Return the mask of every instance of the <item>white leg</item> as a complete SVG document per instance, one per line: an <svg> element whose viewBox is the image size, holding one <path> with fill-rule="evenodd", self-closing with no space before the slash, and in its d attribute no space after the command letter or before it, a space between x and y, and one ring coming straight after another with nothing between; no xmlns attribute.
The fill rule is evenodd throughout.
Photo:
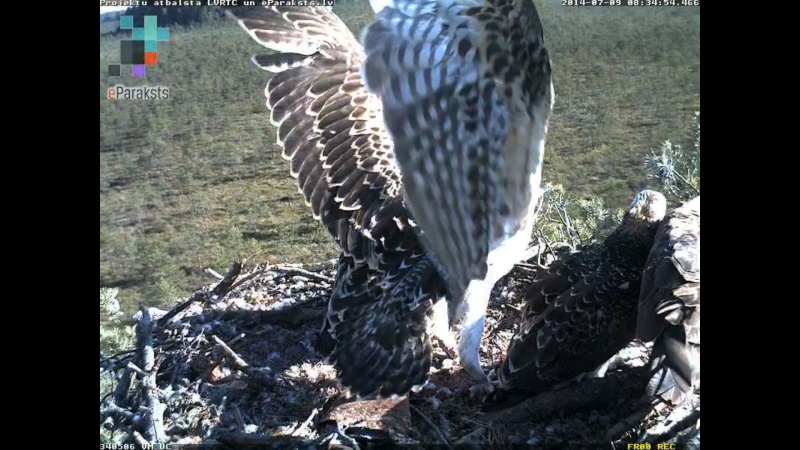
<svg viewBox="0 0 800 450"><path fill-rule="evenodd" d="M481 281L472 281L468 289L464 301L465 311L463 324L458 344L458 352L461 365L477 383L487 383L488 379L481 366L480 353L480 348L485 322L485 316L491 288L487 289L485 283Z"/></svg>
<svg viewBox="0 0 800 450"><path fill-rule="evenodd" d="M447 303L444 299L440 299L433 307L433 334L448 353L451 358L455 357L457 346L457 342L450 329L448 318L448 308Z"/></svg>

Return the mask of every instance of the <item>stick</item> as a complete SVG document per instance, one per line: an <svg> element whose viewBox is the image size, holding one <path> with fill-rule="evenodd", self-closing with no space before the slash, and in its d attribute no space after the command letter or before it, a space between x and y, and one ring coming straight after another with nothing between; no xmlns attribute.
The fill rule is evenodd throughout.
<svg viewBox="0 0 800 450"><path fill-rule="evenodd" d="M615 441L620 436L642 422L643 419L649 415L653 408L652 402L645 396L636 403L638 409L632 414L623 419L609 429L604 436L604 441Z"/></svg>
<svg viewBox="0 0 800 450"><path fill-rule="evenodd" d="M438 441L437 444L443 444L446 448L451 449L453 448L451 444L447 438L437 426L426 416L417 408L409 402L409 406L411 411L419 416L425 423L433 432Z"/></svg>
<svg viewBox="0 0 800 450"><path fill-rule="evenodd" d="M311 413L305 421L301 424L291 433L291 436L297 436L300 431L306 427L310 427L310 425L313 420L317 415L319 413L319 409L318 408L314 408Z"/></svg>
<svg viewBox="0 0 800 450"><path fill-rule="evenodd" d="M527 421L535 421L562 414L606 408L609 404L613 404L620 399L625 398L635 392L642 389L645 380L643 376L635 376L642 374L644 368L635 368L630 371L636 374L632 377L627 374L610 374L605 377L585 380L573 388L566 388L554 391L543 392L518 404L505 409L489 413L481 419L487 422L515 422L523 418Z"/></svg>
<svg viewBox="0 0 800 450"><path fill-rule="evenodd" d="M223 280L224 278L225 277L214 270L210 268L206 268L205 271L206 272L210 274L219 280Z"/></svg>
<svg viewBox="0 0 800 450"><path fill-rule="evenodd" d="M147 375L147 373L132 362L129 361L126 366L126 368L137 373L138 374L143 377Z"/></svg>
<svg viewBox="0 0 800 450"><path fill-rule="evenodd" d="M132 372L130 368L126 367L123 372L114 391L114 403L119 406L123 407L127 406L127 399L130 386L132 382L133 376Z"/></svg>
<svg viewBox="0 0 800 450"><path fill-rule="evenodd" d="M257 277L264 275L268 270L268 268L257 268L255 269L249 273L242 276L238 278L236 282L232 285L231 290L232 291L238 288L245 283L246 283Z"/></svg>
<svg viewBox="0 0 800 450"><path fill-rule="evenodd" d="M203 288L197 291L188 299L171 310L157 321L158 326L161 327L178 314L186 309L195 302L206 300L216 301L229 293L234 283L243 269L243 262L238 261L233 263L227 274L223 278L216 286L209 291Z"/></svg>
<svg viewBox="0 0 800 450"><path fill-rule="evenodd" d="M279 271L283 272L287 276L292 274L301 275L306 277L315 279L320 281L324 281L329 283L333 283L334 279L330 277L296 267L289 266L285 265L275 265L268 268L270 270L275 271Z"/></svg>
<svg viewBox="0 0 800 450"><path fill-rule="evenodd" d="M135 423L135 416L132 412L122 408L113 403L109 402L101 411L100 418L101 418L100 423L103 423L107 417L117 416Z"/></svg>
<svg viewBox="0 0 800 450"><path fill-rule="evenodd" d="M272 380L265 379L264 375L260 373L250 365L240 356L235 352L223 341L217 335L212 335L211 338L213 342L221 348L225 355L233 361L235 367L240 370L259 384L269 387L273 386Z"/></svg>
<svg viewBox="0 0 800 450"><path fill-rule="evenodd" d="M234 418L237 424L239 431L244 432L246 425L243 419L240 409L238 405L234 405L233 410Z"/></svg>
<svg viewBox="0 0 800 450"><path fill-rule="evenodd" d="M152 333L154 326L147 307L140 305L142 315L137 327L137 339L142 365L142 369L145 373L142 381L147 408L147 427L146 434L150 442L167 443L167 437L164 428L163 416L167 407L159 401L158 395L159 391L156 382L157 373L160 363L156 364Z"/></svg>
<svg viewBox="0 0 800 450"><path fill-rule="evenodd" d="M477 438L482 436L485 431L489 428L484 426L479 426L478 428L458 439L454 444L458 445L468 444L475 441L472 441Z"/></svg>

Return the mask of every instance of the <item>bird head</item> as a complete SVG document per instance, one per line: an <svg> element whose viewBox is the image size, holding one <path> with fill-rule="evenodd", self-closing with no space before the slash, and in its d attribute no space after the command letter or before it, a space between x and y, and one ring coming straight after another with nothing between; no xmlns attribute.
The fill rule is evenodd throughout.
<svg viewBox="0 0 800 450"><path fill-rule="evenodd" d="M635 196L625 215L626 219L646 222L651 224L658 223L664 219L667 209L667 201L664 195L659 192L651 190L643 190Z"/></svg>

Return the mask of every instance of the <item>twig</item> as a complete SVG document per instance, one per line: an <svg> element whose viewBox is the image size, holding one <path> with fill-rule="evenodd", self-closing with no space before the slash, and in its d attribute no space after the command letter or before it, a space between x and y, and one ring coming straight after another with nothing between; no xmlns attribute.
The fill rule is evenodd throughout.
<svg viewBox="0 0 800 450"><path fill-rule="evenodd" d="M479 427L469 433L458 439L455 443L455 445L460 445L467 444L471 443L475 439L483 435L484 431L489 429L485 426L481 425Z"/></svg>
<svg viewBox="0 0 800 450"><path fill-rule="evenodd" d="M264 275L269 269L268 267L266 268L256 267L255 269L246 274L239 277L236 282L232 285L231 290L232 291L238 288L242 285L248 282L257 277Z"/></svg>
<svg viewBox="0 0 800 450"><path fill-rule="evenodd" d="M242 414L238 405L234 405L233 410L234 418L237 424L238 429L243 432L245 429L246 425L243 419Z"/></svg>
<svg viewBox="0 0 800 450"><path fill-rule="evenodd" d="M307 427L310 427L310 425L313 420L317 415L319 413L319 409L318 408L314 408L311 413L308 417L302 424L298 425L295 429L291 434L291 436L297 436L299 432L303 429Z"/></svg>
<svg viewBox="0 0 800 450"><path fill-rule="evenodd" d="M289 275L294 274L301 275L306 277L315 279L320 281L324 281L329 283L333 283L334 279L330 277L296 267L289 266L285 265L276 265L269 267L269 270L276 270L284 272L284 274Z"/></svg>
<svg viewBox="0 0 800 450"><path fill-rule="evenodd" d="M417 408L409 402L409 406L411 411L419 416L427 426L431 429L438 440L438 444L443 444L446 448L451 449L453 448L451 444L447 438L437 426L426 416Z"/></svg>
<svg viewBox="0 0 800 450"><path fill-rule="evenodd" d="M109 356L101 360L101 364L103 362L112 360L124 355L129 355L135 352L135 349L131 349L129 350L125 350Z"/></svg>
<svg viewBox="0 0 800 450"><path fill-rule="evenodd" d="M138 374L143 377L147 375L147 373L132 362L129 361L126 366L126 368L130 369Z"/></svg>
<svg viewBox="0 0 800 450"><path fill-rule="evenodd" d="M114 403L119 406L123 407L127 406L127 401L129 389L132 382L133 376L132 372L130 368L126 367L123 372L114 391Z"/></svg>
<svg viewBox="0 0 800 450"><path fill-rule="evenodd" d="M211 340L222 349L223 353L232 360L235 367L236 368L244 373L254 381L265 386L272 387L272 381L264 378L263 374L260 373L249 364L216 335L212 335Z"/></svg>
<svg viewBox="0 0 800 450"><path fill-rule="evenodd" d="M152 333L154 326L147 307L140 305L142 314L137 327L137 340L142 366L141 370L145 372L142 382L148 410L147 414L149 420L144 421L147 425L146 436L156 443L166 443L167 439L164 427L163 416L166 410L166 406L158 398L159 391L156 382L158 369L160 364L156 363L154 350Z"/></svg>
<svg viewBox="0 0 800 450"><path fill-rule="evenodd" d="M124 419L129 420L133 422L135 421L135 416L132 412L122 408L111 402L109 402L101 411L100 417L101 417L100 423L102 424L107 417L112 416L118 416Z"/></svg>
<svg viewBox="0 0 800 450"><path fill-rule="evenodd" d="M235 352L223 341L216 335L212 335L211 338L214 343L221 347L221 348L226 355L232 359L236 368L245 372L253 368L244 360L244 359Z"/></svg>
<svg viewBox="0 0 800 450"><path fill-rule="evenodd" d="M621 374L613 373L604 377L585 380L573 388L569 387L563 389L543 392L520 403L501 410L488 413L482 419L488 422L511 422L518 421L520 417L524 417L527 421L535 421L556 415L604 408L613 403L642 389L645 379L642 375L645 368L634 368Z"/></svg>
<svg viewBox="0 0 800 450"><path fill-rule="evenodd" d="M540 270L540 267L536 265L527 263L525 262L521 262L516 264L517 267L526 270L532 271L536 271Z"/></svg>
<svg viewBox="0 0 800 450"><path fill-rule="evenodd" d="M246 333L240 333L239 335L233 338L227 342L227 345L233 345L237 342L246 337Z"/></svg>
<svg viewBox="0 0 800 450"><path fill-rule="evenodd" d="M532 258L541 254L545 251L546 247L541 244L536 244L527 248L520 261L526 261ZM523 264L525 263L521 262L516 265Z"/></svg>
<svg viewBox="0 0 800 450"><path fill-rule="evenodd" d="M632 414L626 417L621 420L607 431L604 437L604 441L613 441L615 440L624 433L630 430L636 425L641 423L643 419L649 415L653 409L652 401L645 396L636 403L637 410Z"/></svg>
<svg viewBox="0 0 800 450"><path fill-rule="evenodd" d="M171 319L194 303L199 301L208 300L215 301L225 296L231 290L234 283L237 279L243 268L243 262L237 260L231 267L223 279L213 288L208 292L205 287L197 291L187 300L175 307L157 321L159 327L163 326Z"/></svg>
<svg viewBox="0 0 800 450"><path fill-rule="evenodd" d="M210 268L206 268L205 271L205 272L210 274L219 280L223 280L224 278L224 276L220 274L216 271Z"/></svg>
<svg viewBox="0 0 800 450"><path fill-rule="evenodd" d="M685 178L676 171L672 173L674 174L674 176L680 180L682 182L689 188L693 190L696 194L696 195L700 195L700 191L696 188Z"/></svg>

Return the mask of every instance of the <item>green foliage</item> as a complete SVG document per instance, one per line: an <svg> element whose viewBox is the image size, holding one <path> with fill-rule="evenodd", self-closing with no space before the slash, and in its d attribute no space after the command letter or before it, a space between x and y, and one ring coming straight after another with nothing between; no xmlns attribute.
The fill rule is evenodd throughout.
<svg viewBox="0 0 800 450"><path fill-rule="evenodd" d="M686 144L674 143L668 140L663 142L659 153L653 152L645 158L649 178L655 179L666 193L679 201L684 201L692 198L700 194L700 113L698 110L691 125Z"/></svg>
<svg viewBox="0 0 800 450"><path fill-rule="evenodd" d="M122 322L120 304L118 298L119 288L100 288L100 359L107 357L132 348L134 344L134 332L133 327ZM100 402L102 403L105 398L112 393L115 387L114 372L100 372ZM113 442L113 435L100 427L100 443L108 443Z"/></svg>
<svg viewBox="0 0 800 450"><path fill-rule="evenodd" d="M586 245L603 237L621 222L624 211L618 208L613 215L606 207L601 197L579 198L565 190L562 185L545 184L541 206L537 214L537 222L534 238L546 243L554 249L565 246L574 249ZM654 152L644 158L649 178L655 180L661 190L668 196L679 202L692 198L700 193L700 113L696 111L683 144L664 141L659 153Z"/></svg>
<svg viewBox="0 0 800 450"><path fill-rule="evenodd" d="M613 214L608 210L602 198L597 197L589 198L579 198L568 193L562 185L548 184L543 185L543 194L539 209L537 212L534 236L535 241L543 242L553 250L565 247L576 249L602 238L607 231L617 225L621 219L621 211Z"/></svg>
<svg viewBox="0 0 800 450"><path fill-rule="evenodd" d="M234 257L261 251L260 256L272 262L312 262L335 257L335 247L321 225L314 223L275 142L275 130L269 122L262 91L269 75L251 65L248 55L265 51L231 21L211 20L199 25L173 27L169 42L159 44L159 63L148 68L146 84L170 86L171 99L157 102L107 101L106 88L116 84L135 85L143 83L124 72L121 78L107 78L107 64L118 62L119 36L100 36L100 285L119 287L122 310L129 313L135 308L134 299L169 307L175 299L210 281L202 272L208 265L223 271ZM552 61L556 95L555 110L549 126L543 181L562 186L569 196L572 232L551 223L551 241L592 239L593 231L580 229L601 219L579 217L583 208L597 215L597 209L615 211L629 203L632 197L648 181L640 163L656 143L678 135L699 107L699 8L561 8L558 1L538 2ZM334 9L357 34L373 15L364 0L338 0ZM604 198L603 206L587 199Z"/></svg>
<svg viewBox="0 0 800 450"><path fill-rule="evenodd" d="M115 288L100 288L100 316L106 320L101 320L100 325L100 352L101 356L108 356L129 349L133 344L133 327L124 323L120 320L121 315L119 302L117 298L119 290Z"/></svg>
<svg viewBox="0 0 800 450"><path fill-rule="evenodd" d="M100 288L100 309L101 315L111 318L118 316L120 313L120 304L117 296L119 293L119 289L115 288Z"/></svg>

